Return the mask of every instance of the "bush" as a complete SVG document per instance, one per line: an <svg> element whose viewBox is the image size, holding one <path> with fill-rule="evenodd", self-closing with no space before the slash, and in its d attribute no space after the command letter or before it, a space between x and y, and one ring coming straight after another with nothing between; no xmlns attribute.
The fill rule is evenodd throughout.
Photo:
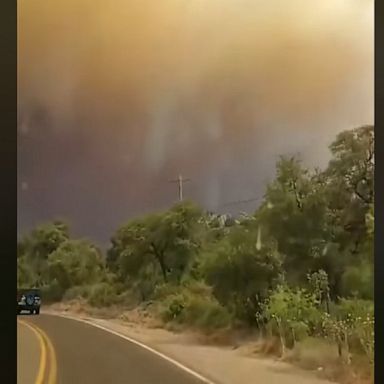
<svg viewBox="0 0 384 384"><path fill-rule="evenodd" d="M294 346L296 342L305 338L315 331L321 323L321 313L318 308L318 302L315 295L309 293L303 289L293 290L286 286L279 286L271 295L264 308L264 312L269 322L269 329L280 337L282 352L284 354L286 345Z"/></svg>
<svg viewBox="0 0 384 384"><path fill-rule="evenodd" d="M187 325L206 330L210 330L223 328L229 325L231 321L231 317L228 312L210 293L209 287L202 283L197 283L190 286L179 289L179 293L172 293L164 298L160 305L160 314L164 322L174 322ZM159 295L166 291L170 292L174 290L172 286L163 286L158 292Z"/></svg>
<svg viewBox="0 0 384 384"><path fill-rule="evenodd" d="M96 307L107 307L117 303L118 301L118 297L116 291L112 286L107 283L99 283L90 287L88 299L89 304Z"/></svg>
<svg viewBox="0 0 384 384"><path fill-rule="evenodd" d="M134 307L138 305L140 301L139 299L132 290L122 291L118 285L104 282L93 285L78 286L68 289L63 296L63 301L69 301L79 299L84 299L92 306L100 308L103 307L108 307L115 304L120 304L126 307Z"/></svg>
<svg viewBox="0 0 384 384"><path fill-rule="evenodd" d="M120 304L126 308L131 309L138 306L140 303L140 299L136 293L131 290L125 290L127 291L120 292L117 297L116 302L116 304ZM116 291L119 292L119 290Z"/></svg>
<svg viewBox="0 0 384 384"><path fill-rule="evenodd" d="M289 355L288 360L298 362L300 366L306 369L316 369L320 367L328 366L332 366L336 362L338 357L335 349L333 345L326 340L320 338L316 338L308 337L298 343Z"/></svg>
<svg viewBox="0 0 384 384"><path fill-rule="evenodd" d="M352 357L351 352L364 353L371 363L373 363L374 353L374 323L373 302L359 299L341 299L339 304L336 306L331 315L324 314L323 326L325 335L335 341L338 345L339 351L339 355L342 356L344 350L346 354L346 360L349 365Z"/></svg>
<svg viewBox="0 0 384 384"><path fill-rule="evenodd" d="M165 322L174 321L180 322L182 319L182 315L184 310L186 306L186 297L182 294L175 294L166 298L163 304L163 307L161 311L161 317Z"/></svg>
<svg viewBox="0 0 384 384"><path fill-rule="evenodd" d="M227 310L222 306L212 297L193 296L188 303L184 314L186 323L205 330L212 330L226 328L231 322L231 317Z"/></svg>
<svg viewBox="0 0 384 384"><path fill-rule="evenodd" d="M282 257L278 252L276 242L271 239L264 240L262 247L258 247L258 234L254 231L248 231L238 228L230 233L227 237L206 251L203 269L206 282L213 287L213 293L220 303L226 307L233 315L249 324L255 324L255 313L260 310L260 305L268 296L269 290L277 285L281 278L282 268Z"/></svg>
<svg viewBox="0 0 384 384"><path fill-rule="evenodd" d="M47 285L45 285L41 287L41 291L42 297L45 303L51 303L61 301L66 291L56 279L54 279Z"/></svg>
<svg viewBox="0 0 384 384"><path fill-rule="evenodd" d="M135 278L131 278L125 281L125 285L127 289L131 289L137 296L141 302L145 302L152 299L155 293L158 286L163 284L163 281L159 275L156 269L153 265L149 265L149 266L141 270Z"/></svg>
<svg viewBox="0 0 384 384"><path fill-rule="evenodd" d="M153 299L162 301L163 300L170 296L175 295L179 292L180 292L181 288L179 285L167 283L161 283L156 286L153 293Z"/></svg>
<svg viewBox="0 0 384 384"><path fill-rule="evenodd" d="M353 341L357 342L372 364L373 363L374 353L374 306L372 301L355 299L353 300L342 299L339 306L339 316L344 322L348 324L350 345L353 349Z"/></svg>
<svg viewBox="0 0 384 384"><path fill-rule="evenodd" d="M90 292L90 287L88 286L74 286L76 287L69 288L65 293L63 297L63 301L68 301L78 299L88 299Z"/></svg>
<svg viewBox="0 0 384 384"><path fill-rule="evenodd" d="M374 287L373 286L374 278L373 265L370 263L362 263L358 266L351 266L347 268L342 277L342 292L344 297L350 297L355 296L364 299L372 300L373 298Z"/></svg>

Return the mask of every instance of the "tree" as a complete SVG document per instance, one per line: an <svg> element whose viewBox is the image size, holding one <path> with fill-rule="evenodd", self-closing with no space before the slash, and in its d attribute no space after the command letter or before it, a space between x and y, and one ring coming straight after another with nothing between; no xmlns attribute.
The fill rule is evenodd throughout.
<svg viewBox="0 0 384 384"><path fill-rule="evenodd" d="M50 254L56 250L65 242L69 239L69 233L68 226L64 223L58 221L41 225L34 229L27 235L22 238L18 243L18 257L19 261L18 274L19 284L28 284L34 286L41 286L47 281L47 261ZM27 278L27 282L23 280Z"/></svg>
<svg viewBox="0 0 384 384"><path fill-rule="evenodd" d="M342 296L347 298L356 297L368 300L373 300L374 296L374 278L373 263L366 261L362 260L359 264L355 265L351 265L346 267L341 279L341 292Z"/></svg>
<svg viewBox="0 0 384 384"><path fill-rule="evenodd" d="M324 193L324 181L319 171L311 172L302 166L301 162L295 157L289 158L281 157L276 166L276 179L267 187L264 202L256 213L257 221L264 233L271 234L277 241L279 252L285 255L284 268L287 273L287 280L294 284L306 284L306 277L308 272L315 268L314 260L322 256L322 251L327 241L327 229L324 224L326 212L326 201Z"/></svg>
<svg viewBox="0 0 384 384"><path fill-rule="evenodd" d="M102 281L105 276L105 268L102 256L99 250L86 240L68 240L60 245L56 250L49 255L48 260L48 274L50 283L55 281L59 289L62 294L71 287L91 285Z"/></svg>
<svg viewBox="0 0 384 384"><path fill-rule="evenodd" d="M326 223L333 243L337 245L336 257L339 262L339 267L335 279L338 283L334 290L338 295L343 294L361 293L362 297L373 297L373 286L369 282L373 276L373 239L371 235L373 227L374 172L374 133L373 126L364 126L352 130L341 132L330 146L332 158L324 174L327 180L326 190L327 206ZM358 269L362 272L362 276L357 276Z"/></svg>
<svg viewBox="0 0 384 384"><path fill-rule="evenodd" d="M373 204L374 194L374 133L373 126L365 126L340 133L330 147L333 156L325 173L328 179L327 198L329 202L329 216L334 229L333 235L341 250L353 255L359 255L364 244L367 234L366 216Z"/></svg>
<svg viewBox="0 0 384 384"><path fill-rule="evenodd" d="M19 288L23 288L24 287L28 288L35 285L36 277L33 270L29 268L24 258L19 257L17 260L17 283Z"/></svg>
<svg viewBox="0 0 384 384"><path fill-rule="evenodd" d="M112 246L108 253L108 265L119 274L122 280L129 278L138 278L139 272L146 268L153 263L165 282L171 279L179 281L189 264L192 256L199 247L199 239L201 224L199 220L202 214L199 208L189 202L185 202L176 205L166 212L149 215L143 218L137 219L120 228L112 239Z"/></svg>
<svg viewBox="0 0 384 384"><path fill-rule="evenodd" d="M328 274L331 295L335 300L342 292L342 281L347 268L353 267L358 268L364 265L372 265L373 244L372 239L373 217L373 191L374 143L372 126L365 126L353 130L340 133L330 147L332 158L324 171L316 170L311 172L303 167L298 159L282 157L276 166L276 178L267 188L264 201L256 215L263 230L276 238L279 251L286 256L284 265L288 281L293 284L306 285L306 274L322 269Z"/></svg>
<svg viewBox="0 0 384 384"><path fill-rule="evenodd" d="M62 243L69 239L69 233L67 225L61 222L55 222L38 226L38 227L32 230L30 234L26 236L19 242L18 249L19 257L24 256L33 259L45 260L48 258L49 254L56 250Z"/></svg>
<svg viewBox="0 0 384 384"><path fill-rule="evenodd" d="M374 130L373 126L364 126L358 128L340 133L330 147L333 157L327 169L327 173L332 180L340 183L345 191L355 198L363 205L367 207L373 202L374 192L374 179L373 175L374 169Z"/></svg>
<svg viewBox="0 0 384 384"><path fill-rule="evenodd" d="M256 321L255 314L260 310L260 306L268 295L269 291L278 283L282 272L282 258L277 249L276 244L272 239L267 239L260 248L257 244L257 234L253 231L246 231L242 228L236 228L227 237L210 249L206 251L204 269L205 280L213 287L213 293L221 303L239 318L252 322Z"/></svg>

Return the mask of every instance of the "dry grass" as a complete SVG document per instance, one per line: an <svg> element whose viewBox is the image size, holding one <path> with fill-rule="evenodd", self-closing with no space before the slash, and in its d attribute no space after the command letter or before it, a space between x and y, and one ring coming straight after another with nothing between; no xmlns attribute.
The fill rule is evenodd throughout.
<svg viewBox="0 0 384 384"><path fill-rule="evenodd" d="M72 300L65 302L61 302L53 304L49 306L49 309L60 312L69 312L80 315L84 315L89 314L89 312L93 309L87 304L86 300L80 299L74 299L76 300Z"/></svg>
<svg viewBox="0 0 384 384"><path fill-rule="evenodd" d="M57 303L53 304L48 307L51 310L60 312L69 313L82 316L92 316L100 318L109 319L117 318L121 313L122 309L116 306L105 308L96 308L89 305L86 300L82 299L76 299L65 302Z"/></svg>
<svg viewBox="0 0 384 384"><path fill-rule="evenodd" d="M136 324L149 328L163 328L164 326L161 320L153 316L153 314L149 311L147 309L138 307L134 309L130 310L123 311L117 318L122 321L127 323Z"/></svg>
<svg viewBox="0 0 384 384"><path fill-rule="evenodd" d="M368 359L361 355L352 355L352 365L347 365L339 358L336 346L331 344L326 341L321 339L309 338L302 342L297 344L293 350L287 350L285 356L281 359L281 344L277 337L253 341L243 341L239 350L245 355L255 355L268 358L273 357L308 371L316 372L316 375L327 380L343 384L373 384L373 367L369 364Z"/></svg>
<svg viewBox="0 0 384 384"><path fill-rule="evenodd" d="M284 360L294 364L304 369L316 371L321 377L344 384L373 384L372 370L368 360L364 356L358 355L352 356L352 361L351 365L346 365L338 355L336 346L327 342L326 340L312 338L308 338L302 342L297 344L294 349L287 353Z"/></svg>
<svg viewBox="0 0 384 384"><path fill-rule="evenodd" d="M243 355L252 356L281 358L281 347L279 339L275 337L261 340L258 335L248 330L235 330L228 328L207 333L187 328L183 325L171 323L164 324L150 308L140 307L126 311L120 307L98 308L91 307L83 300L73 300L65 303L51 304L50 309L61 312L66 312L82 316L91 316L106 319L118 319L124 323L154 329L165 329L174 333L190 333L198 344L231 347L238 350ZM309 338L297 344L293 350L287 350L283 360L294 365L306 370L315 371L317 375L327 380L344 384L373 384L373 370L365 356L357 355L352 356L352 365L347 365L340 360L335 346L322 339Z"/></svg>
<svg viewBox="0 0 384 384"><path fill-rule="evenodd" d="M215 331L207 332L204 333L196 331L196 338L198 342L205 345L226 346L237 346L236 338L236 334L229 328L226 328Z"/></svg>
<svg viewBox="0 0 384 384"><path fill-rule="evenodd" d="M336 347L323 340L319 339L309 338L297 344L294 349L288 352L285 359L288 361L293 362L300 364L303 368L308 369L316 369L333 364L339 360L337 352Z"/></svg>

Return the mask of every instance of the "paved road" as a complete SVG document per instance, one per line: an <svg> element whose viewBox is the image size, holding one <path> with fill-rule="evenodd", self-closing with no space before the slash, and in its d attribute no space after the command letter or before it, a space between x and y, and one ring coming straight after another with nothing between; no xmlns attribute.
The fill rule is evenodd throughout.
<svg viewBox="0 0 384 384"><path fill-rule="evenodd" d="M18 349L18 384L150 384L201 384L201 381L167 361L148 351L124 339L95 327L74 320L42 314L38 316L19 316L18 320L24 323L18 325L19 332ZM42 369L42 364L45 371L44 378L40 383L35 380L31 381L30 377L36 377L38 371ZM42 353L45 359L41 359Z"/></svg>
<svg viewBox="0 0 384 384"><path fill-rule="evenodd" d="M29 327L24 324L18 323L17 330L17 337L18 339L17 344L18 350L17 363L19 368L17 374L17 382L24 384L35 384L35 381L38 374L38 370L40 361L40 356L41 352L40 349L39 340L35 333Z"/></svg>

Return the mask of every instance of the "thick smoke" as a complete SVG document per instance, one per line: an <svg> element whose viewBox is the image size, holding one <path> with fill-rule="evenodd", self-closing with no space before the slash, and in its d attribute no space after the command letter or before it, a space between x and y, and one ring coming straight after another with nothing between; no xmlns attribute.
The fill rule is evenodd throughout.
<svg viewBox="0 0 384 384"><path fill-rule="evenodd" d="M23 229L40 220L61 216L71 219L79 232L105 240L107 233L129 216L169 205L177 196L176 186L167 182L181 172L193 180L186 186L186 194L213 210L225 202L261 195L266 181L272 177L276 158L278 154L300 152L309 164L323 165L327 159L327 144L338 131L373 122L373 1L368 0L114 0L35 0L19 2L19 126L20 136L19 167L20 189L19 193L20 225Z"/></svg>

